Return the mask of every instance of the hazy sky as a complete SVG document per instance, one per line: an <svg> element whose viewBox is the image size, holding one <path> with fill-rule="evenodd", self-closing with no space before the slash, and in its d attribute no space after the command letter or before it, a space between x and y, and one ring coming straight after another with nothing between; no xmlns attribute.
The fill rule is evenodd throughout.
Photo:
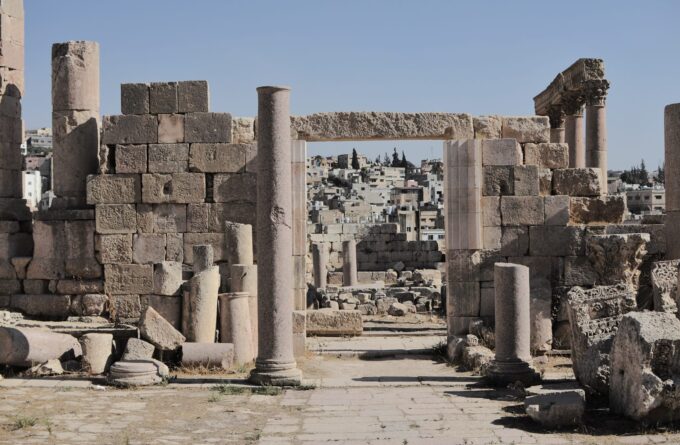
<svg viewBox="0 0 680 445"><path fill-rule="evenodd" d="M534 97L563 69L580 57L603 57L612 86L607 101L610 168L624 168L644 157L651 168L663 160L663 106L680 100L680 1L518 1L280 0L263 1L198 0L26 0L26 92L23 109L27 127L51 126L50 89L50 44L70 40L97 40L101 46L102 114L120 113L119 86L122 82L205 79L211 84L211 109L241 116L256 115L256 87L265 84L289 84L292 88L292 113L299 114L327 111L435 111L514 115L532 114ZM310 153L343 153L354 145L371 156L397 147L406 149L410 159L440 155L441 141L409 143L311 144Z"/></svg>

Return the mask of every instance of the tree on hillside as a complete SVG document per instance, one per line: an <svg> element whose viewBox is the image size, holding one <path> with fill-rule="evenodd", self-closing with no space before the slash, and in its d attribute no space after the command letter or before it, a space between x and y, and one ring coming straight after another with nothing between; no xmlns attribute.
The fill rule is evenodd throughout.
<svg viewBox="0 0 680 445"><path fill-rule="evenodd" d="M636 184L644 186L650 184L649 174L646 168L644 160L642 160L640 165L631 167L630 169L623 172L620 177L623 182L630 184Z"/></svg>
<svg viewBox="0 0 680 445"><path fill-rule="evenodd" d="M660 183L665 184L665 161L658 167L657 171L656 180Z"/></svg>
<svg viewBox="0 0 680 445"><path fill-rule="evenodd" d="M641 185L645 185L649 183L649 175L645 164L644 159L641 160L639 176L640 183Z"/></svg>
<svg viewBox="0 0 680 445"><path fill-rule="evenodd" d="M406 168L408 168L408 162L405 156L405 154L403 150L402 151L402 155L400 163L401 163L401 167Z"/></svg>
<svg viewBox="0 0 680 445"><path fill-rule="evenodd" d="M388 154L386 152L384 155L383 161L383 165L386 166L390 166L390 158Z"/></svg>
<svg viewBox="0 0 680 445"><path fill-rule="evenodd" d="M360 168L360 166L357 153L356 148L353 148L352 152L351 165L352 169L359 170Z"/></svg>
<svg viewBox="0 0 680 445"><path fill-rule="evenodd" d="M400 167L401 165L400 159L398 154L397 151L396 147L395 146L393 152L392 157L392 161L391 166L394 167Z"/></svg>

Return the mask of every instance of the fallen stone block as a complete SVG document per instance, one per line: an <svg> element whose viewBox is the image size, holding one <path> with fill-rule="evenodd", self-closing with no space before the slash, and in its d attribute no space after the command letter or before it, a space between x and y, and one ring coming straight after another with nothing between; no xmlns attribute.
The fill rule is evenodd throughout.
<svg viewBox="0 0 680 445"><path fill-rule="evenodd" d="M178 295L183 283L182 274L182 263L176 262L164 261L154 265L154 284L153 293L156 294L169 296Z"/></svg>
<svg viewBox="0 0 680 445"><path fill-rule="evenodd" d="M598 276L597 284L612 285L622 283L632 289L637 289L639 285L640 269L643 258L647 254L646 245L650 240L650 235L645 233L594 235L587 238L586 254Z"/></svg>
<svg viewBox="0 0 680 445"><path fill-rule="evenodd" d="M583 196L587 197L592 196L599 196L601 192L600 187L601 182L600 179L601 171L597 168L570 168L568 169L557 169L553 171L552 183L553 189L553 194L558 195L568 195L574 197Z"/></svg>
<svg viewBox="0 0 680 445"><path fill-rule="evenodd" d="M62 375L64 372L61 362L57 359L53 359L46 362L32 367L22 374L31 377L42 377L49 376Z"/></svg>
<svg viewBox="0 0 680 445"><path fill-rule="evenodd" d="M140 333L142 337L161 350L175 350L181 346L187 339L158 313L151 306L147 306L141 317L139 325Z"/></svg>
<svg viewBox="0 0 680 445"><path fill-rule="evenodd" d="M65 360L75 359L82 355L82 347L76 338L67 334L55 333L50 331L37 329L0 327L0 364L16 366L31 366L36 363L44 363L52 359Z"/></svg>
<svg viewBox="0 0 680 445"><path fill-rule="evenodd" d="M234 365L234 345L230 343L189 343L182 344L182 352L181 365L185 367L197 367L229 369Z"/></svg>
<svg viewBox="0 0 680 445"><path fill-rule="evenodd" d="M462 349L461 363L464 368L477 374L483 374L485 369L491 362L494 358L494 352L484 346L476 345L470 345L472 346L467 346Z"/></svg>
<svg viewBox="0 0 680 445"><path fill-rule="evenodd" d="M307 311L306 318L306 330L308 336L358 336L362 335L363 329L363 320L359 311L321 309Z"/></svg>
<svg viewBox="0 0 680 445"><path fill-rule="evenodd" d="M626 204L623 196L608 196L604 197L589 198L587 197L572 197L570 200L570 224L598 224L602 225L609 224L622 224L626 213Z"/></svg>
<svg viewBox="0 0 680 445"><path fill-rule="evenodd" d="M609 401L612 411L646 423L668 423L680 419L680 396L676 383L680 377L677 364L680 359L680 320L673 314L661 312L632 312L622 317L611 348L611 377L609 381Z"/></svg>
<svg viewBox="0 0 680 445"><path fill-rule="evenodd" d="M80 342L82 350L82 367L84 371L92 375L96 375L105 373L113 360L113 335L102 333L87 333L80 337Z"/></svg>
<svg viewBox="0 0 680 445"><path fill-rule="evenodd" d="M581 424L586 402L585 395L585 391L578 389L551 389L548 387L540 390L538 394L528 396L525 400L525 409L527 414L533 420L547 428L561 428L575 426ZM529 388L529 392L534 388Z"/></svg>
<svg viewBox="0 0 680 445"><path fill-rule="evenodd" d="M657 261L652 264L651 273L651 282L653 291L654 311L676 313L678 310L677 302L678 296L678 268L680 265L680 260L669 260L667 261Z"/></svg>
<svg viewBox="0 0 680 445"><path fill-rule="evenodd" d="M127 342L122 358L123 361L140 360L151 359L155 350L155 346L143 340L135 338L130 338Z"/></svg>
<svg viewBox="0 0 680 445"><path fill-rule="evenodd" d="M388 310L388 314L394 316L403 316L408 314L409 312L408 308L403 304L398 302L393 302L390 306Z"/></svg>

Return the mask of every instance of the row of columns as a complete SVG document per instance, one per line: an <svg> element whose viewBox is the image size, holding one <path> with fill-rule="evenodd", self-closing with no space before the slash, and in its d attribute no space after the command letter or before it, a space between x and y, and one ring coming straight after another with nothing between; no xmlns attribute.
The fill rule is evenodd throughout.
<svg viewBox="0 0 680 445"><path fill-rule="evenodd" d="M607 177L607 151L606 110L605 106L607 89L610 87L607 80L595 80L586 82L581 92L565 93L561 103L552 107L548 114L550 121L551 130L550 134L551 142L558 143L567 143L569 147L570 168L599 168L602 172L602 191L606 193ZM585 133L584 130L584 104L585 106Z"/></svg>

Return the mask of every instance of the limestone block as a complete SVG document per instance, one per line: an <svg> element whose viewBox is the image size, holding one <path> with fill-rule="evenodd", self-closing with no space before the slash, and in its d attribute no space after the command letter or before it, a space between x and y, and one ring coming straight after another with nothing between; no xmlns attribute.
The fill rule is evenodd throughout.
<svg viewBox="0 0 680 445"><path fill-rule="evenodd" d="M459 317L475 317L479 316L480 308L480 287L479 282L449 282L447 289L447 314Z"/></svg>
<svg viewBox="0 0 680 445"><path fill-rule="evenodd" d="M620 196L609 196L592 198L582 197L572 197L570 200L570 224L622 224L626 213L626 203L623 195Z"/></svg>
<svg viewBox="0 0 680 445"><path fill-rule="evenodd" d="M117 322L124 322L139 319L142 309L139 295L111 295L109 299L109 310L111 319Z"/></svg>
<svg viewBox="0 0 680 445"><path fill-rule="evenodd" d="M598 275L592 264L587 257L579 256L566 256L564 262L565 269L564 272L564 286L594 286L598 281Z"/></svg>
<svg viewBox="0 0 680 445"><path fill-rule="evenodd" d="M256 119L244 117L232 117L232 139L233 143L252 143L255 139L255 131L254 125Z"/></svg>
<svg viewBox="0 0 680 445"><path fill-rule="evenodd" d="M451 139L461 140L474 138L474 131L472 117L466 114L438 113L396 113L374 112L339 112L335 113L320 113L304 116L291 116L291 131L301 139L309 141L368 140L391 139Z"/></svg>
<svg viewBox="0 0 680 445"><path fill-rule="evenodd" d="M18 15L6 13L10 7L3 5L2 4L0 14L0 40L11 43L19 47L25 47L25 35L23 15L23 11ZM17 5L16 12L22 9L22 2L18 0L9 0L2 3L11 3ZM23 65L14 67L18 69L23 69Z"/></svg>
<svg viewBox="0 0 680 445"><path fill-rule="evenodd" d="M209 112L209 91L207 81L182 81L177 84L178 106L178 111L182 113Z"/></svg>
<svg viewBox="0 0 680 445"><path fill-rule="evenodd" d="M183 282L182 277L182 263L178 262L163 261L154 265L154 283L153 292L154 294L170 296L177 295L179 294Z"/></svg>
<svg viewBox="0 0 680 445"><path fill-rule="evenodd" d="M662 254L666 252L666 233L664 229L664 224L636 224L632 225L628 224L621 224L615 225L611 224L606 226L605 230L605 234L646 233L650 234L651 239L647 246L648 254L653 255ZM668 223L668 215L674 212L667 212L666 216L666 220Z"/></svg>
<svg viewBox="0 0 680 445"><path fill-rule="evenodd" d="M544 205L543 198L539 196L501 196L501 210L503 225L514 226L541 225L544 223Z"/></svg>
<svg viewBox="0 0 680 445"><path fill-rule="evenodd" d="M226 370L233 368L235 360L234 344L228 343L193 343L187 342L182 345L182 354L181 363L183 367L195 367L212 369L219 368Z"/></svg>
<svg viewBox="0 0 680 445"><path fill-rule="evenodd" d="M153 290L153 267L150 265L126 264L108 264L104 266L105 274L105 289L107 294L119 295L134 294L150 294Z"/></svg>
<svg viewBox="0 0 680 445"><path fill-rule="evenodd" d="M164 261L166 257L166 234L133 234L133 262L139 264L149 264L160 263Z"/></svg>
<svg viewBox="0 0 680 445"><path fill-rule="evenodd" d="M78 340L71 335L52 332L47 330L23 328L0 327L0 363L15 366L30 366L36 363L43 363L55 359L66 360L78 358L83 354Z"/></svg>
<svg viewBox="0 0 680 445"><path fill-rule="evenodd" d="M549 388L535 395L531 395L526 398L524 402L526 413L530 417L536 422L549 429L555 429L576 426L581 424L586 404L585 391L575 388L571 389L557 389L553 390ZM533 387L528 389L531 391Z"/></svg>
<svg viewBox="0 0 680 445"><path fill-rule="evenodd" d="M477 116L473 117L474 137L476 139L501 139L502 122L500 116Z"/></svg>
<svg viewBox="0 0 680 445"><path fill-rule="evenodd" d="M535 143L550 142L550 131L549 118L546 116L528 116L524 117L502 117L502 137L515 139L520 143L525 143L530 142Z"/></svg>
<svg viewBox="0 0 680 445"><path fill-rule="evenodd" d="M143 338L151 343L160 350L175 350L181 346L187 339L156 311L152 307L148 306L144 311L141 317L139 325L140 333Z"/></svg>
<svg viewBox="0 0 680 445"><path fill-rule="evenodd" d="M112 204L110 205L97 205L96 210L96 231L100 234L114 234L135 233L137 230L137 216L136 209L134 204Z"/></svg>
<svg viewBox="0 0 680 445"><path fill-rule="evenodd" d="M168 233L166 236L166 260L169 261L178 262L182 263L184 261L183 246L183 234L176 234Z"/></svg>
<svg viewBox="0 0 680 445"><path fill-rule="evenodd" d="M230 143L232 139L231 134L231 115L227 113L196 112L187 114L185 118L185 141L191 143Z"/></svg>
<svg viewBox="0 0 680 445"><path fill-rule="evenodd" d="M102 264L123 263L132 263L132 234L113 234L111 235L97 235L95 238L95 247L97 254L97 258Z"/></svg>
<svg viewBox="0 0 680 445"><path fill-rule="evenodd" d="M329 309L321 309L319 310L311 310L306 312L306 330L308 336L358 336L362 335L363 329L363 321L360 312L348 310L340 311Z"/></svg>
<svg viewBox="0 0 680 445"><path fill-rule="evenodd" d="M25 200L14 198L0 198L0 217L6 219L17 221L30 221L32 218L31 213L28 208Z"/></svg>
<svg viewBox="0 0 680 445"><path fill-rule="evenodd" d="M524 164L537 166L541 168L558 169L567 169L569 166L569 149L567 144L559 143L542 143L538 144L528 143L524 146Z"/></svg>
<svg viewBox="0 0 680 445"><path fill-rule="evenodd" d="M488 226L483 228L483 241L484 249L492 250L496 250L501 248L502 231L500 227L496 226L492 227Z"/></svg>
<svg viewBox="0 0 680 445"><path fill-rule="evenodd" d="M209 244L213 247L214 253L214 258L216 262L228 261L228 250L226 244L224 233L185 233L183 238L184 240L184 260L186 264L193 264L193 245Z"/></svg>
<svg viewBox="0 0 680 445"><path fill-rule="evenodd" d="M12 294L10 304L12 308L30 316L36 316L65 319L70 313L71 300L69 296L65 295L53 295L49 294L37 295Z"/></svg>
<svg viewBox="0 0 680 445"><path fill-rule="evenodd" d="M482 199L482 223L484 227L501 226L500 198L496 196L483 196Z"/></svg>
<svg viewBox="0 0 680 445"><path fill-rule="evenodd" d="M174 233L181 233L186 232L187 222L187 218L186 214L188 206L175 204L159 204L153 206L152 217L152 222L151 226L154 233L165 233L169 234Z"/></svg>
<svg viewBox="0 0 680 445"><path fill-rule="evenodd" d="M483 195L487 196L504 195L514 195L514 168L510 166L483 166Z"/></svg>
<svg viewBox="0 0 680 445"><path fill-rule="evenodd" d="M513 176L514 182L514 194L518 196L536 196L540 194L539 177L539 172L538 167L531 165L526 166L516 166L513 168L514 172Z"/></svg>
<svg viewBox="0 0 680 445"><path fill-rule="evenodd" d="M147 173L147 145L118 145L115 149L115 162L116 160L115 170L117 174L126 173Z"/></svg>
<svg viewBox="0 0 680 445"><path fill-rule="evenodd" d="M583 388L590 393L606 395L609 391L609 378L611 374L610 359L610 351L613 337L624 314L634 310L637 306L635 292L624 285L615 286L599 286L587 290L575 286L568 294L568 313L572 336L571 343L573 368L577 379Z"/></svg>
<svg viewBox="0 0 680 445"><path fill-rule="evenodd" d="M150 84L150 93L149 112L152 114L172 114L178 112L178 104L177 83L173 82L157 82Z"/></svg>
<svg viewBox="0 0 680 445"><path fill-rule="evenodd" d="M148 163L148 171L151 173L169 173L184 172L188 171L189 148L189 144L149 144Z"/></svg>
<svg viewBox="0 0 680 445"><path fill-rule="evenodd" d="M103 294L85 294L83 295L74 295L71 300L71 312L77 315L89 317L97 317L102 316L106 309L107 309L109 300L107 296Z"/></svg>
<svg viewBox="0 0 680 445"><path fill-rule="evenodd" d="M176 329L180 330L182 326L182 296L145 295L143 295L140 299L142 311L147 307L151 307Z"/></svg>
<svg viewBox="0 0 680 445"><path fill-rule="evenodd" d="M120 145L133 144L156 144L158 141L158 121L157 116L149 115L116 115L114 116L104 116L103 121L102 143L109 145L122 144Z"/></svg>
<svg viewBox="0 0 680 445"><path fill-rule="evenodd" d="M530 229L530 254L533 256L577 256L585 254L585 232L582 227L574 226L567 227L553 226L532 226Z"/></svg>
<svg viewBox="0 0 680 445"><path fill-rule="evenodd" d="M9 279L17 278L21 280L26 280L27 269L28 265L32 259L32 257L14 257L11 259L11 263L15 270L15 277Z"/></svg>
<svg viewBox="0 0 680 445"><path fill-rule="evenodd" d="M500 254L504 256L523 256L528 254L529 248L529 228L525 226L519 226L515 227L511 226L502 226Z"/></svg>
<svg viewBox="0 0 680 445"><path fill-rule="evenodd" d="M676 313L678 309L678 268L680 265L680 260L668 260L666 261L659 261L652 263L651 274L651 282L653 291L654 311Z"/></svg>
<svg viewBox="0 0 680 445"><path fill-rule="evenodd" d="M570 221L570 200L569 196L559 195L554 195L552 196L545 196L544 200L545 220L545 225L553 226L566 226Z"/></svg>
<svg viewBox="0 0 680 445"><path fill-rule="evenodd" d="M210 209L210 204L187 204L187 232L208 232L208 225Z"/></svg>
<svg viewBox="0 0 680 445"><path fill-rule="evenodd" d="M102 294L104 290L103 281L99 280L58 280L56 287L56 294L73 295L96 294Z"/></svg>
<svg viewBox="0 0 680 445"><path fill-rule="evenodd" d="M552 325L552 307L550 298L546 299L542 298L531 298L530 305L531 334L530 341L530 347L533 355L541 355L552 349L553 338Z"/></svg>
<svg viewBox="0 0 680 445"><path fill-rule="evenodd" d="M206 186L205 175L201 173L173 173L171 174L148 174L142 175L142 202L147 203L195 203L204 201L206 194Z"/></svg>
<svg viewBox="0 0 680 445"><path fill-rule="evenodd" d="M104 374L113 361L113 335L104 333L86 333L79 339L82 350L82 365L83 371L93 375Z"/></svg>
<svg viewBox="0 0 680 445"><path fill-rule="evenodd" d="M185 135L184 114L160 114L158 117L159 121L158 132L158 141L161 145L165 143L170 144L183 143L185 138L184 133Z"/></svg>
<svg viewBox="0 0 680 445"><path fill-rule="evenodd" d="M19 170L9 170L0 168L0 197L13 198L22 198L22 172Z"/></svg>
<svg viewBox="0 0 680 445"><path fill-rule="evenodd" d="M601 192L600 185L600 179L601 171L597 168L571 168L569 169L558 169L554 170L552 179L553 193L557 195L582 196L599 196Z"/></svg>
<svg viewBox="0 0 680 445"><path fill-rule="evenodd" d="M256 203L257 199L257 175L250 173L242 173L240 174L215 174L213 181L213 198L214 202L222 203L241 202L243 201L251 203Z"/></svg>
<svg viewBox="0 0 680 445"><path fill-rule="evenodd" d="M208 219L209 231L214 232L221 232L225 230L226 222L229 221L244 224L256 225L256 207L255 203L247 202L234 202L230 203L217 203L210 205L209 220Z"/></svg>
<svg viewBox="0 0 680 445"><path fill-rule="evenodd" d="M53 157L53 188L56 196L70 196L83 197L85 193L85 185L87 176L97 172L99 165L98 155L99 139L99 115L97 110L88 110L86 111L55 111L52 115L53 143L54 152Z"/></svg>
<svg viewBox="0 0 680 445"><path fill-rule="evenodd" d="M150 101L149 92L149 85L142 83L130 83L128 84L121 84L121 111L123 115L133 114L140 115L149 114Z"/></svg>
<svg viewBox="0 0 680 445"><path fill-rule="evenodd" d="M244 144L212 143L210 144L200 143L192 144L189 157L189 167L191 171L214 173L235 173L244 171L246 164L246 152L248 145Z"/></svg>
<svg viewBox="0 0 680 445"><path fill-rule="evenodd" d="M598 284L611 285L623 283L633 289L638 289L641 271L640 266L646 253L646 244L650 239L649 234L635 233L631 234L595 235L587 237L586 254L598 275Z"/></svg>
<svg viewBox="0 0 680 445"><path fill-rule="evenodd" d="M23 157L21 153L20 144L5 142L0 142L0 157L5 161L4 168L12 170L23 170ZM2 105L0 101L0 108Z"/></svg>
<svg viewBox="0 0 680 445"><path fill-rule="evenodd" d="M513 166L522 165L522 159L523 159L521 146L519 144L515 139L494 139L490 140L486 140L482 142L482 164L485 166Z"/></svg>
<svg viewBox="0 0 680 445"><path fill-rule="evenodd" d="M63 43L57 43L52 46L52 107L54 111L79 110L91 110L98 113L100 106L99 46L97 42L70 41Z"/></svg>
<svg viewBox="0 0 680 445"><path fill-rule="evenodd" d="M115 174L111 175L89 175L87 178L87 204L123 204L139 202L141 197L141 183L139 175L130 175Z"/></svg>
<svg viewBox="0 0 680 445"><path fill-rule="evenodd" d="M155 348L153 345L143 340L135 338L129 338L126 343L123 355L121 359L125 361L151 359L153 355Z"/></svg>

